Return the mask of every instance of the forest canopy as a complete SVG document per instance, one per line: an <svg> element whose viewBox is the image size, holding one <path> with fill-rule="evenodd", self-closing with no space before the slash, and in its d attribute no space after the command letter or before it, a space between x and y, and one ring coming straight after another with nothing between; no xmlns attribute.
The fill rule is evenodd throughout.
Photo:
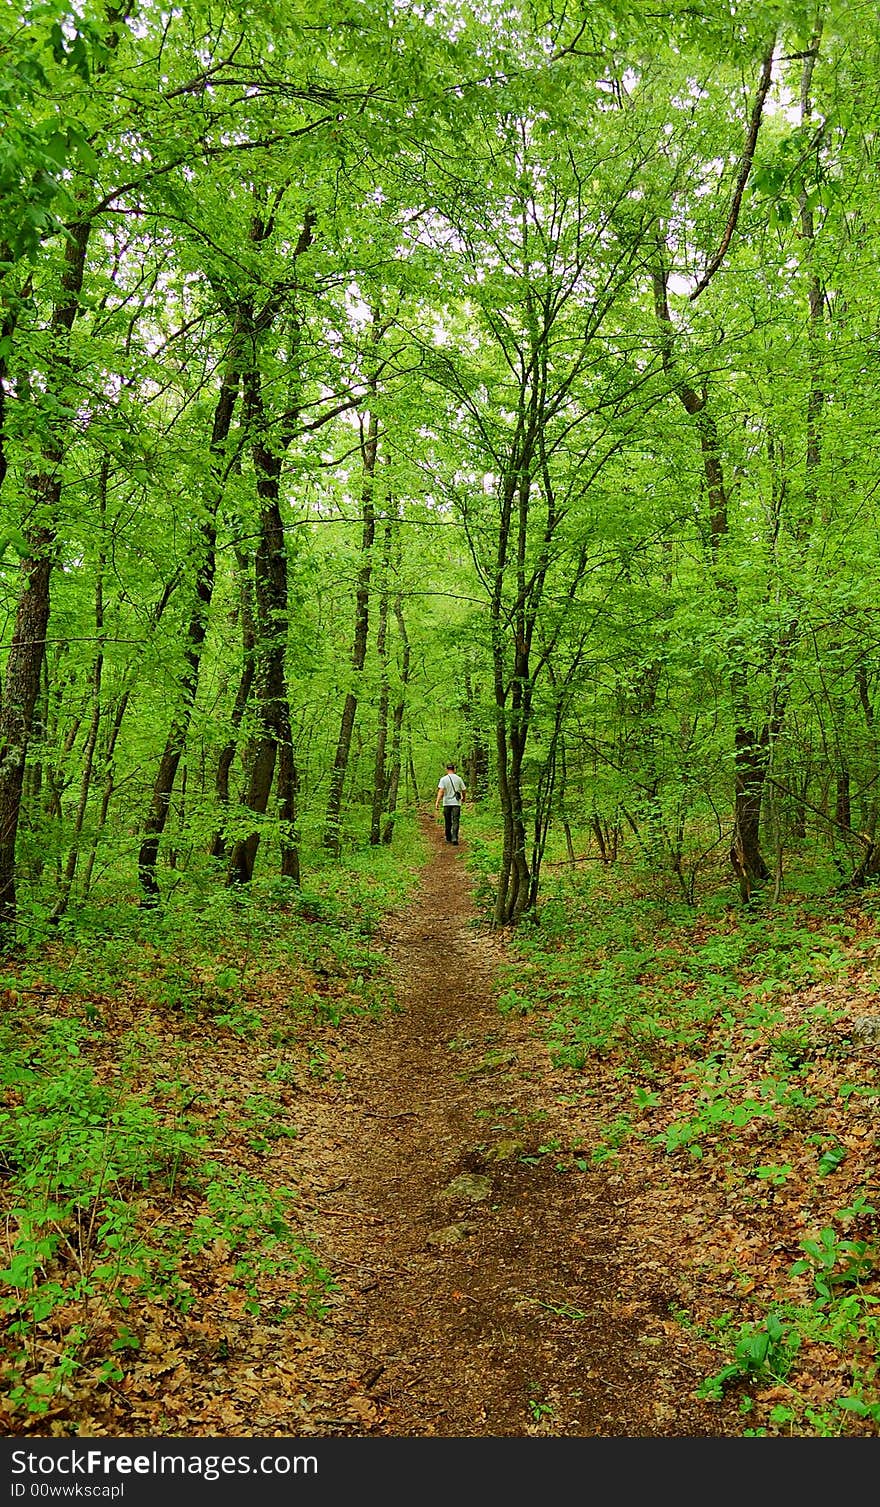
<svg viewBox="0 0 880 1507"><path fill-rule="evenodd" d="M869 3L608 4L206 1L184 4L5 4L0 22L0 601L0 925L4 947L104 892L130 891L155 906L187 866L220 886L248 885L257 870L301 886L312 853L391 842L402 803L430 796L449 756L504 834L492 906L498 926L535 912L549 835L574 859L579 840L608 862L624 842L691 901L707 866L723 860L745 899L781 878L786 853L803 852L837 882L862 885L880 871L877 582L880 22Z"/></svg>

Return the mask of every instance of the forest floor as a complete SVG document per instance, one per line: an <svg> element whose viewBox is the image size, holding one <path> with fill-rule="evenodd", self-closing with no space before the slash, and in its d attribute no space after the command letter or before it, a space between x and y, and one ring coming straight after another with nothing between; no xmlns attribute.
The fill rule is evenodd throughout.
<svg viewBox="0 0 880 1507"><path fill-rule="evenodd" d="M0 1388L0 1427L7 1434L209 1437L740 1436L745 1432L834 1431L835 1400L853 1384L846 1330L869 1386L873 1363L853 1308L803 1342L798 1358L711 1389L738 1323L751 1319L759 1340L781 1291L814 1323L812 1268L794 1284L785 1276L808 1234L841 1218L853 1235L873 1225L861 1192L876 1183L876 1084L876 1040L856 1027L877 1021L878 938L872 917L857 913L838 952L819 952L815 984L775 984L783 1017L758 1001L746 1015L742 1083L770 1081L783 1119L770 1121L750 1088L749 1114L714 1124L693 1118L701 1084L689 1046L673 1039L652 1093L609 1051L591 1050L568 1068L548 1048L549 1015L536 988L526 1011L504 1004L503 982L524 967L511 942L478 916L466 821L458 849L423 812L421 842L428 855L409 897L384 916L368 954L349 941L348 983L328 969L302 929L291 938L287 971L258 949L234 1011L214 969L193 1006L157 988L149 949L140 944L141 975L102 996L90 974L73 997L75 952L15 985L12 1017L25 1055L52 1031L76 1073L83 1057L116 1106L139 1094L130 1130L159 1157L137 1198L137 1231L150 1282L120 1259L116 1276L92 1254L98 1219L115 1207L104 1194L59 1218L43 1316L34 1311L27 1358L4 1362L28 1384ZM695 984L670 971L672 1008L711 1065L714 1028L685 1011ZM180 1174L167 1176L163 1137L204 1128L213 1171L184 1149ZM377 957L385 1002L353 1009L344 1004ZM766 1080L771 1054L795 1049L800 1077ZM874 1300L859 1257L840 1290ZM662 1149L676 1125L698 1125L700 1144ZM827 1085L828 1115L819 1123L804 1091ZM849 1432L877 1434L876 1416L848 1416ZM675 936L655 939L659 964L669 970ZM60 1370L71 1334L79 1335L76 1366ZM322 934L303 899L296 925ZM825 1271L856 1248L834 1244ZM836 1154L816 1173L817 1152L831 1144ZM284 932L283 909L262 923ZM302 1245L289 1259L291 1223Z"/></svg>
<svg viewBox="0 0 880 1507"><path fill-rule="evenodd" d="M670 1319L678 1300L676 1207L658 1205L650 1185L635 1185L613 1169L578 1170L570 1154L572 1119L532 1020L498 1013L496 974L504 944L476 922L464 855L425 817L432 853L414 905L385 928L400 1009L376 1024L360 1022L349 1027L344 1085L311 1106L309 1136L317 1181L306 1191L310 1232L328 1268L342 1275L332 1312L332 1346L305 1388L313 1400L307 1432L407 1436L699 1436L742 1432L735 1408L696 1399L695 1390L715 1357Z"/></svg>

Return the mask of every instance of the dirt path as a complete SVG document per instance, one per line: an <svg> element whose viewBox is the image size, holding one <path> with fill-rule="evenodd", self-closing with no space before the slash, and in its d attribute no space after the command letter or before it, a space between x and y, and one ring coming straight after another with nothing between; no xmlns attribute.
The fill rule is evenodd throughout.
<svg viewBox="0 0 880 1507"><path fill-rule="evenodd" d="M305 1191L310 1237L341 1283L306 1432L325 1435L460 1436L698 1436L741 1432L726 1410L697 1400L693 1393L709 1359L670 1318L675 1253L636 1235L629 1218L631 1198L650 1198L650 1189L629 1189L619 1171L604 1165L578 1170L566 1152L569 1116L532 1019L500 1014L493 987L502 944L476 926L466 864L466 838L458 849L445 845L440 829L424 817L432 852L416 902L388 936L400 1008L380 1022L362 1020L344 1029L344 1080L326 1093L307 1132L321 1180Z"/></svg>

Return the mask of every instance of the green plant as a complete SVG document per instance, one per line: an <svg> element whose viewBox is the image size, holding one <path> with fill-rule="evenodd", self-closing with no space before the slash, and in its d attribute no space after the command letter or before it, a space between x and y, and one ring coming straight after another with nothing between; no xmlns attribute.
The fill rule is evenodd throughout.
<svg viewBox="0 0 880 1507"><path fill-rule="evenodd" d="M810 1055L809 1029L806 1023L801 1023L796 1028L781 1030L769 1038L768 1044L775 1058L786 1071L799 1070Z"/></svg>
<svg viewBox="0 0 880 1507"><path fill-rule="evenodd" d="M534 1002L517 989L511 988L502 993L498 999L498 1007L502 1015L508 1015L513 1014L526 1015L534 1009Z"/></svg>
<svg viewBox="0 0 880 1507"><path fill-rule="evenodd" d="M309 1076L319 1080L326 1077L327 1071L328 1055L325 1048L318 1043L311 1043L308 1048L308 1064L307 1069Z"/></svg>
<svg viewBox="0 0 880 1507"><path fill-rule="evenodd" d="M632 1130L632 1122L629 1116L622 1113L602 1129L602 1138L593 1148L591 1152L591 1161L596 1165L614 1156L629 1136Z"/></svg>
<svg viewBox="0 0 880 1507"><path fill-rule="evenodd" d="M12 1175L13 1195L8 1231L9 1261L0 1278L9 1290L0 1301L9 1336L23 1344L12 1361L12 1394L18 1405L40 1413L78 1365L91 1334L91 1314L108 1305L127 1307L129 1287L146 1279L150 1252L137 1226L137 1194L152 1179L162 1178L171 1188L182 1164L197 1160L202 1141L181 1118L164 1118L147 1098L119 1088L116 1092L97 1082L79 1051L85 1028L78 1022L59 1020L46 1029L39 1047L7 1039L2 1069L4 1083L15 1090L16 1099L0 1115L0 1155ZM60 1326L62 1337L57 1365L26 1375L36 1357L40 1328L71 1305L85 1318Z"/></svg>
<svg viewBox="0 0 880 1507"><path fill-rule="evenodd" d="M325 1311L325 1297L337 1285L291 1223L288 1210L297 1197L295 1191L280 1192L241 1174L232 1174L216 1164L207 1164L203 1170L209 1178L204 1190L205 1210L195 1219L186 1247L194 1255L216 1240L224 1240L234 1258L233 1275L246 1293L245 1309L256 1315L264 1311L259 1282L266 1276L288 1278L288 1297L275 1316L279 1318L301 1306L318 1315Z"/></svg>
<svg viewBox="0 0 880 1507"><path fill-rule="evenodd" d="M723 1092L699 1103L692 1116L672 1122L667 1129L651 1138L651 1143L660 1146L669 1154L685 1148L693 1158L701 1158L704 1154L702 1142L724 1130L739 1130L754 1120L771 1116L774 1112L772 1104L748 1098L738 1102Z"/></svg>
<svg viewBox="0 0 880 1507"><path fill-rule="evenodd" d="M847 1153L845 1147L837 1142L824 1150L820 1155L818 1161L818 1172L825 1177L838 1169L846 1159Z"/></svg>
<svg viewBox="0 0 880 1507"><path fill-rule="evenodd" d="M825 1226L816 1238L809 1238L800 1242L806 1257L795 1262L791 1268L791 1275L796 1276L808 1273L812 1275L814 1288L821 1298L830 1300L836 1287L860 1282L874 1270L875 1253L866 1241L841 1238L831 1226Z"/></svg>
<svg viewBox="0 0 880 1507"><path fill-rule="evenodd" d="M732 1348L732 1360L715 1374L704 1379L697 1388L697 1396L719 1400L727 1387L736 1382L770 1377L782 1381L788 1373L800 1346L801 1339L795 1328L772 1311L762 1320L745 1322L740 1326Z"/></svg>
<svg viewBox="0 0 880 1507"><path fill-rule="evenodd" d="M252 1038L262 1031L263 1021L259 1010L240 999L226 1000L220 1009L216 1011L215 1016L218 1025L227 1027L233 1034L242 1038Z"/></svg>
<svg viewBox="0 0 880 1507"><path fill-rule="evenodd" d="M767 1182L773 1186L781 1186L791 1177L793 1170L791 1163L783 1164L762 1164L755 1168L755 1176L759 1179Z"/></svg>
<svg viewBox="0 0 880 1507"><path fill-rule="evenodd" d="M549 1300L534 1298L528 1298L521 1300L539 1307L560 1317L573 1321L580 1322L590 1317L587 1312L564 1301L556 1302Z"/></svg>
<svg viewBox="0 0 880 1507"><path fill-rule="evenodd" d="M279 1101L266 1095L250 1095L244 1101L241 1125L248 1133L248 1141L253 1150L262 1153L268 1151L272 1142L282 1138L296 1138L297 1129L290 1124L285 1106Z"/></svg>

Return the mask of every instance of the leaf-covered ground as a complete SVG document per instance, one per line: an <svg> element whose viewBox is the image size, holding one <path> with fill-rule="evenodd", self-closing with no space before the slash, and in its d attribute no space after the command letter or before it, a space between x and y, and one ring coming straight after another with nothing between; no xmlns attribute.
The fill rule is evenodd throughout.
<svg viewBox="0 0 880 1507"><path fill-rule="evenodd" d="M8 1434L253 1437L356 1435L639 1436L877 1434L877 1317L878 926L869 899L747 915L725 905L706 915L660 910L617 876L564 879L550 887L540 926L503 939L477 918L482 854L476 829L453 851L428 819L408 862L382 890L364 868L343 905L325 891L250 909L238 926L204 912L199 937L165 928L146 946L141 919L99 955L64 941L5 975L3 1162L7 1251L2 1429Z"/></svg>

